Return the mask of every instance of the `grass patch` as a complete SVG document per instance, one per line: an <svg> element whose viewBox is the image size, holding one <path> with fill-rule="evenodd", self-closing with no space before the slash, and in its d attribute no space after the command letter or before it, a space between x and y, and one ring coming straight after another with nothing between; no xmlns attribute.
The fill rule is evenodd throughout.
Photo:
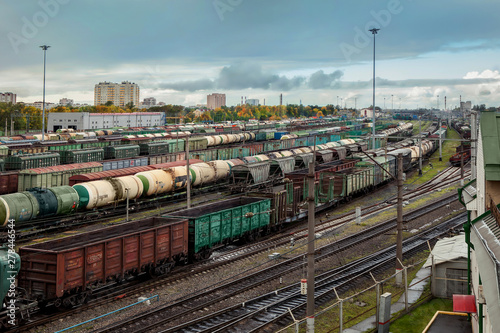
<svg viewBox="0 0 500 333"><path fill-rule="evenodd" d="M360 322L375 315L376 299L376 292L375 288L371 288L343 303L343 329L351 327ZM315 332L320 333L324 333L337 332L339 325L339 310L338 306L332 307L331 309L327 308L337 302L333 302L315 311L327 310L316 316L315 323ZM425 258L429 255L429 251L423 251L410 260L405 261L405 265L410 265L417 262L420 263L408 269L408 282L412 281L422 266ZM393 294L392 303L397 302L405 288L396 286L393 279L384 283L381 289L381 293L390 292ZM347 293L339 296L345 299L356 294L373 285L370 281L367 285L357 287L359 288L349 290ZM394 272L390 271L383 276L378 276L377 279L381 280L390 276ZM427 287L422 296L425 297L431 292ZM300 328L300 332L305 332L305 324L303 323ZM295 332L294 329L289 329L285 332Z"/></svg>
<svg viewBox="0 0 500 333"><path fill-rule="evenodd" d="M456 153L456 147L460 145L459 141L442 140L442 161L439 161L439 147L436 151L431 157L422 167L422 176L419 176L417 172L410 178L408 178L405 184L414 184L418 185L426 182L434 178L437 174L449 166L449 158ZM461 139L457 132L450 128L448 128L446 138L451 139ZM432 168L428 163L429 161L432 165Z"/></svg>
<svg viewBox="0 0 500 333"><path fill-rule="evenodd" d="M410 313L397 320L392 324L390 326L390 332L396 333L400 332L403 333L419 333L423 331L429 322L437 311L453 311L452 300L446 299L438 299L436 298L420 306Z"/></svg>

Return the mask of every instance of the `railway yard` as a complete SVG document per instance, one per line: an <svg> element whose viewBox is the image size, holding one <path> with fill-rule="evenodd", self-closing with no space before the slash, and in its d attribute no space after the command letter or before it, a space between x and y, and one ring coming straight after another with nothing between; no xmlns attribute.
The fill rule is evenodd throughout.
<svg viewBox="0 0 500 333"><path fill-rule="evenodd" d="M293 322L291 318L305 318L306 296L299 292L307 263L307 165L315 161L315 285L316 307L326 305L369 280L393 269L395 265L396 191L391 174L396 175L399 154L406 174L404 197L404 261L410 263L415 254L424 252L439 238L460 231L466 218L456 192L463 176L468 177L467 161L460 160L463 169L451 160L432 179L418 183L418 162L421 157L426 168L432 168L439 142L455 130L464 139L465 125L448 127L439 121L428 123L423 132L411 137L412 123L389 125L378 130L377 141L362 137L364 124L315 124L291 128L241 130L239 134L184 136L167 141L176 151L161 150L165 145L151 137L129 136L119 149L125 150L139 141L143 146L124 158L134 158L142 152L155 152L142 158L161 163L148 163L148 169L103 173L103 169L57 177L35 189L25 187L27 174L41 174L21 170L4 172L17 175L17 190L0 195L0 220L6 225L11 218L16 220L17 243L21 264L18 276L18 317L30 318L13 327L3 323L11 332L55 332L79 325L69 331L124 332L273 332ZM89 155L98 160L79 162L104 164L99 151ZM362 222L357 223L355 213L356 207L361 207ZM191 208L186 209L187 186L190 191ZM140 297L152 299L119 311L137 302ZM444 144L451 150L460 144L451 141ZM10 158L9 166L25 163ZM103 148L111 155L118 150Z"/></svg>

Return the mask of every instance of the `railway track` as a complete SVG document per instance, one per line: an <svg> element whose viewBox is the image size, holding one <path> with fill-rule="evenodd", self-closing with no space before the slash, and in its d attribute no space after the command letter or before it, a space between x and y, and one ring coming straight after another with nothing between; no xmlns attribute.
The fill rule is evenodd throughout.
<svg viewBox="0 0 500 333"><path fill-rule="evenodd" d="M101 330L98 332L117 332L127 330L138 332L150 332L160 326L167 325L181 321L190 314L195 312L200 313L211 306L229 298L241 294L246 291L256 288L267 282L275 279L303 268L304 264L303 259L304 255L300 254L292 258L286 259L279 263L251 274L245 274L245 276L232 281L228 281L218 285L211 289L198 291L195 295L190 295L178 300L174 303L165 305L124 322L121 322ZM396 225L391 221L374 226L354 235L349 236L336 242L318 248L317 252L322 254L315 259L318 261L337 254L369 240L369 239L392 232ZM173 332L184 328L176 325L174 329L170 329L165 332Z"/></svg>
<svg viewBox="0 0 500 333"><path fill-rule="evenodd" d="M22 327L27 329L48 323L48 322L86 311L87 309L112 302L117 297L123 297L129 294L135 294L147 291L173 282L177 280L188 279L193 275L214 270L221 266L228 265L236 261L251 257L278 247L290 244L290 238L293 237L296 242L307 237L307 228L302 228L291 233L289 231L292 227L283 229L281 234L250 245L242 248L238 248L234 250L224 250L220 251L209 260L197 263L195 267L179 267L167 277L148 281L147 283L136 281L125 287L122 285L114 289L107 290L101 294L97 292L93 294L94 298L101 296L98 300L94 300L87 304L75 309L68 311L59 313L54 316L46 316L34 322ZM331 233L335 233L338 228L354 219L353 213L348 213L333 219L326 220L318 223L316 227L316 232L325 235ZM444 199L433 203L425 208L410 212L404 215L404 222L406 223L422 216L432 211L443 207L456 200L456 195L452 195ZM373 214L392 207L389 205L382 206L378 204L363 208L363 215ZM385 222L385 225L389 226L387 230L392 229L396 224L396 218Z"/></svg>
<svg viewBox="0 0 500 333"><path fill-rule="evenodd" d="M307 296L300 293L300 284L298 283L274 292L270 293L218 311L195 320L160 331L164 333L177 332L195 332L199 333L208 332L214 333L219 332L272 332L291 319L290 312L297 318L303 318L305 314L305 308L307 304ZM370 279L369 272L377 274L394 266L395 262L395 245L315 277L315 305L320 306L336 299L335 291L340 295L361 282ZM412 237L404 241L403 248L404 257L427 247L427 241L434 241L439 237L447 234L452 229L462 225L466 220L466 213L421 234Z"/></svg>
<svg viewBox="0 0 500 333"><path fill-rule="evenodd" d="M285 245L289 242L290 235L281 237L281 240L275 241L273 243L265 242L260 245L258 244L250 246L248 250L243 251L239 250L226 252L210 261L205 262L200 264L196 270L201 272L216 268L222 265L227 265L231 257L240 259L254 255L261 252L266 251L271 247ZM90 303L88 307L84 306L74 311L76 312L82 312L87 308L93 307L107 303L118 296L122 296L131 293L136 293L168 283L177 279L187 278L193 275L193 270L181 270L171 277L157 281L152 281L138 288L135 284L124 290L122 286L119 290L106 292L107 295L98 301ZM321 223L317 231L326 233L338 226L352 219L352 214L345 214L342 218L332 224L332 220ZM38 321L29 325L29 327L25 326L20 332L27 328L42 325L55 319L66 317L66 316L71 315L66 312L54 317L47 317L45 321ZM371 213L376 212L373 207L369 208L364 208L364 213ZM301 236L298 232L294 234L295 239L306 237L304 232ZM200 203L205 203L218 200L218 198L206 200ZM434 209L441 207L446 204L439 206L438 204ZM171 208L170 211L174 210L179 208ZM409 221L411 217L406 220Z"/></svg>

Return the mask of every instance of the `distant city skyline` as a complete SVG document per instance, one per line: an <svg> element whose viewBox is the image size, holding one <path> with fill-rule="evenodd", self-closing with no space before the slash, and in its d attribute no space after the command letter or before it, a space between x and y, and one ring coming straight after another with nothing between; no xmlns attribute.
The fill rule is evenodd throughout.
<svg viewBox="0 0 500 333"><path fill-rule="evenodd" d="M0 57L0 91L17 93L17 101L34 102L42 99L43 54L39 45L50 45L47 54L46 100L55 102L66 97L80 103L93 104L93 87L98 82L136 82L141 88L141 95L174 104L187 106L205 103L207 94L217 91L227 94L226 105L238 105L242 96L250 96L271 105L278 105L281 92L284 104L322 105L342 103L348 107L367 107L371 105L372 38L368 30L373 27L380 28L376 48L377 70L377 106L382 106L386 97L386 108L444 107L444 95L449 109L459 105L460 97L475 104L500 106L500 83L498 21L494 14L500 11L500 1L473 2L464 0L420 1L398 0L360 0L355 2L312 0L245 1L241 0L142 2L131 0L111 0L99 3L99 10L91 3L85 1L46 0L30 2L12 1L3 4L0 19L2 50Z"/></svg>

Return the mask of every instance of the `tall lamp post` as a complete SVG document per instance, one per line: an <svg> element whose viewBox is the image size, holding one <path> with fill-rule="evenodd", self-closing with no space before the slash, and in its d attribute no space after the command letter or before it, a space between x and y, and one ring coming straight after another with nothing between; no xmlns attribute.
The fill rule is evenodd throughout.
<svg viewBox="0 0 500 333"><path fill-rule="evenodd" d="M375 36L380 29L379 29L374 28L369 30L373 35L374 39L373 54L373 103L372 107L373 115L373 127L372 132L373 136L372 143L372 149L375 149L375 131L376 133L375 124L376 119L375 112Z"/></svg>
<svg viewBox="0 0 500 333"><path fill-rule="evenodd" d="M44 141L45 133L45 85L46 65L46 53L47 49L51 46L45 45L43 45L39 47L44 51L44 65L43 84L43 95L42 118L42 142Z"/></svg>

